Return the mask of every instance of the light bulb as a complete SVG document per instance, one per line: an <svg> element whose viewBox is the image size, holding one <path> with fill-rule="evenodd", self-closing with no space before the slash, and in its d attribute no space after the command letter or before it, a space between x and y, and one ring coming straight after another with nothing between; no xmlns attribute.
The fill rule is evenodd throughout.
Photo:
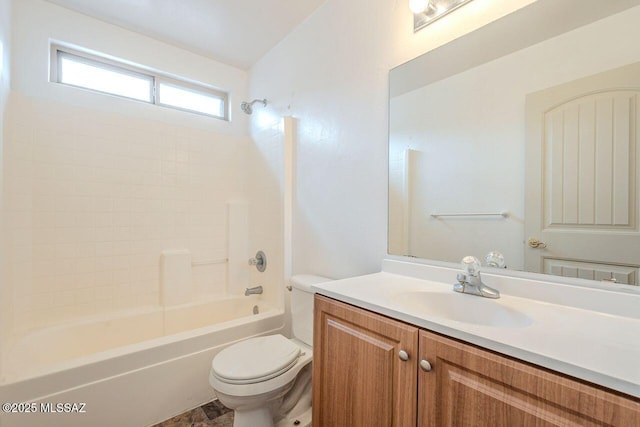
<svg viewBox="0 0 640 427"><path fill-rule="evenodd" d="M429 4L429 0L410 0L409 2L409 6L411 10L414 14L422 13L423 12L428 8Z"/></svg>

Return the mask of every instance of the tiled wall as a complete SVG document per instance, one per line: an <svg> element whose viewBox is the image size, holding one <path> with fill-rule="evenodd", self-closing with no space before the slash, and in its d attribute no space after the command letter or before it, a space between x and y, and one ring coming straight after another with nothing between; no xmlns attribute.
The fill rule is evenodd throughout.
<svg viewBox="0 0 640 427"><path fill-rule="evenodd" d="M161 250L184 248L191 250L194 261L227 257L226 201L243 198L246 172L243 164L249 144L249 137L231 136L111 113L102 113L51 101L35 100L14 92L11 96L5 132L4 189L8 258L8 277L12 292L15 331L52 324L67 319L159 303L159 258ZM193 267L195 297L225 293L226 264Z"/></svg>

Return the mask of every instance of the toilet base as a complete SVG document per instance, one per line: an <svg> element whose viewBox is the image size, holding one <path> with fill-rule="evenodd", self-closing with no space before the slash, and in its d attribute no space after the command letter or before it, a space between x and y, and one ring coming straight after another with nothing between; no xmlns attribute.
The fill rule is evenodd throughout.
<svg viewBox="0 0 640 427"><path fill-rule="evenodd" d="M281 404L283 396L293 387L294 381L269 392L248 397L245 396L241 397L233 396L218 392L218 398L222 404L229 408L234 410L234 427L274 427L274 408L276 408Z"/></svg>
<svg viewBox="0 0 640 427"><path fill-rule="evenodd" d="M274 424L271 412L266 406L252 410L242 411L235 410L233 427L310 427L312 423L312 410L310 407L304 412L294 417L280 419Z"/></svg>
<svg viewBox="0 0 640 427"><path fill-rule="evenodd" d="M284 418L279 420L275 425L275 427L310 427L312 423L312 410L310 406L306 411L294 417Z"/></svg>
<svg viewBox="0 0 640 427"><path fill-rule="evenodd" d="M274 427L272 415L270 408L267 405L253 409L247 410L240 410L236 409L234 412L234 420L233 427Z"/></svg>
<svg viewBox="0 0 640 427"><path fill-rule="evenodd" d="M279 397L274 396L262 405L256 405L262 399L249 402L242 400L243 405L237 405L238 401L228 396L220 396L221 402L231 408L235 407L233 427L311 427L312 414L311 405L312 387L311 378L312 366L310 362L299 374Z"/></svg>

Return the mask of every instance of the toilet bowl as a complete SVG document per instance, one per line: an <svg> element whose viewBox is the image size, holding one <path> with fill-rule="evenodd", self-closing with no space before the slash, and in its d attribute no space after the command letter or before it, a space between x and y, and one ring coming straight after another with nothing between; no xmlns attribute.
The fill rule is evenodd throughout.
<svg viewBox="0 0 640 427"><path fill-rule="evenodd" d="M234 411L234 427L267 427L291 425L302 426L309 426L311 421L311 372L313 332L313 294L310 289L311 285L328 281L328 278L309 275L292 276L291 283L292 295L291 299L293 339L289 339L280 334L251 338L232 345L223 350L215 356L211 364L209 381L221 403Z"/></svg>

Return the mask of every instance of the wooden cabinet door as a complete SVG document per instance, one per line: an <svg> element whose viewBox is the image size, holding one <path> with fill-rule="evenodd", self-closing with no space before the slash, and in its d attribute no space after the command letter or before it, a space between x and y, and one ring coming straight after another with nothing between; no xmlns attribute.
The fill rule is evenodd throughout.
<svg viewBox="0 0 640 427"><path fill-rule="evenodd" d="M315 295L313 381L313 427L396 427L415 426L417 395L417 360L418 328L331 299ZM407 361L400 360L399 353L402 349L409 357Z"/></svg>
<svg viewBox="0 0 640 427"><path fill-rule="evenodd" d="M427 372L420 369L418 376L418 427L451 426L506 427L521 426L640 426L640 401L539 368L426 331L420 331L419 345L420 358L430 361L432 369Z"/></svg>

